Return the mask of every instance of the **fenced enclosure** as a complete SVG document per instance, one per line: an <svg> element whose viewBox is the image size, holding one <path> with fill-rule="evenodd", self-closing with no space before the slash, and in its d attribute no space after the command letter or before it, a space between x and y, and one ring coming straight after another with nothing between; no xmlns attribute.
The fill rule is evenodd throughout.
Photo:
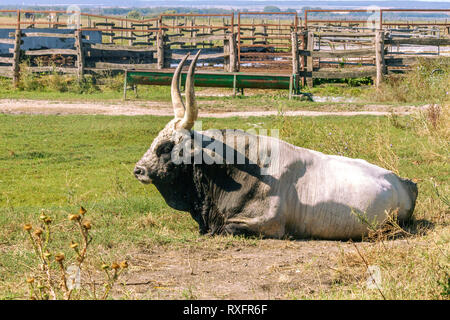
<svg viewBox="0 0 450 320"><path fill-rule="evenodd" d="M88 73L95 74L115 70L171 71L187 52L195 53L202 50L198 63L199 71L229 73L273 73L293 76L295 89L298 83L312 85L315 78L350 78L373 77L379 84L384 74L407 71L418 57L432 58L450 53L450 24L446 18L435 21L416 20L412 21L396 20L392 14L402 12L438 12L446 17L450 14L450 10L415 10L383 9L376 12L364 10L306 10L303 18L295 12L241 12L235 14L162 14L155 18L137 19L96 15L71 11L1 10L0 37L0 75L10 77L17 83L21 72L20 68L25 61L30 72L56 72L74 74L81 78ZM316 14L329 14L328 19L316 18Z"/></svg>
<svg viewBox="0 0 450 320"><path fill-rule="evenodd" d="M261 12L238 12L237 37L239 71L254 71L272 69L283 72L289 73L292 69L293 62L292 57L291 46L292 34L298 32L298 18L296 12L271 13ZM255 20L254 16L262 16L270 17L267 19L262 19Z"/></svg>

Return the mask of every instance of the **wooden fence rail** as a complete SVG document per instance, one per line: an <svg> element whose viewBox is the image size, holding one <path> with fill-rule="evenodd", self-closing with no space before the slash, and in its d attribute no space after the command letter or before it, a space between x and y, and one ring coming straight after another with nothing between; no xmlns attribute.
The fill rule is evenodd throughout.
<svg viewBox="0 0 450 320"><path fill-rule="evenodd" d="M450 46L450 35L439 35L425 28L425 34L397 29L390 30L334 29L330 26L325 29L312 28L308 30L295 24L285 24L275 21L265 20L261 23L257 22L234 24L232 15L201 16L201 21L194 19L200 15L169 15L159 19L130 21L108 18L103 22L91 21L89 27L73 30L69 33L56 30L52 32L36 29L19 29L8 34L10 38L0 38L0 44L11 46L7 54L0 56L0 75L13 78L14 86L18 83L20 75L20 64L25 56L32 60L38 57L54 58L62 56L71 63L56 65L34 65L29 68L34 72L58 72L78 75L79 80L87 73L97 73L107 70L159 69L157 70L173 69L187 52L196 53L200 48L202 52L198 62L203 69L234 73L241 71L248 72L273 72L293 75L294 81L301 81L302 85L312 86L316 78L325 78L329 79L371 77L375 79L375 84L379 85L386 74L393 72L402 72L410 67L422 53L408 52L407 48L421 46L434 46L438 48L437 55L426 53L433 57L438 56L440 47ZM35 50L21 48L24 38L57 38L62 42L72 40L73 48L43 48ZM100 33L101 43L93 43L86 32L95 31ZM211 19L216 19L213 24Z"/></svg>

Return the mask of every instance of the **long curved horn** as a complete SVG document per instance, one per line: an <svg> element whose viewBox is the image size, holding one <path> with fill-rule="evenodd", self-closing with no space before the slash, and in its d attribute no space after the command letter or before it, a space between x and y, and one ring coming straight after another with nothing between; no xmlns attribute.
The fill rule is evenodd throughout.
<svg viewBox="0 0 450 320"><path fill-rule="evenodd" d="M181 61L177 67L175 71L172 79L171 88L171 95L175 118L183 118L185 112L185 108L181 95L179 88L179 82L181 78L181 71L184 64L190 54L189 51L187 54Z"/></svg>
<svg viewBox="0 0 450 320"><path fill-rule="evenodd" d="M184 115L183 119L180 126L184 129L189 130L193 127L194 123L198 116L198 109L196 103L194 88L194 73L197 61L200 54L201 50L199 50L191 63L186 80L186 111Z"/></svg>

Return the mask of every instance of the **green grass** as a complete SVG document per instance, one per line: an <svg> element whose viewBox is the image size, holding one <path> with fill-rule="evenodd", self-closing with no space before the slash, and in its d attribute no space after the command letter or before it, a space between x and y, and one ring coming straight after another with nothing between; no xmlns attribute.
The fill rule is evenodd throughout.
<svg viewBox="0 0 450 320"><path fill-rule="evenodd" d="M153 138L169 119L165 117L52 116L0 115L0 268L2 276L0 283L0 298L6 299L24 296L27 287L20 285L32 261L32 249L27 243L22 224L35 221L43 208L55 219L58 230L68 230L67 214L74 212L82 205L87 208L94 225L93 251L101 252L96 260L123 256L132 248L160 245L175 245L199 238L196 225L189 214L170 209L153 186L144 186L135 179L132 172L135 163L148 148ZM448 194L449 169L448 160L449 143L447 123L448 117L441 116L436 123L436 128L432 127L425 115L402 117L334 117L300 118L278 116L262 118L204 119L203 128L251 128L254 122L266 128L280 129L281 138L296 145L328 153L364 159L397 172L402 176L417 179L420 191L416 212L417 219L426 219L441 228L447 225L446 208L435 193L434 184L438 185L441 194ZM65 231L54 238L55 246L66 246L70 241L70 237ZM421 281L417 278L410 281Z"/></svg>
<svg viewBox="0 0 450 320"><path fill-rule="evenodd" d="M401 106L406 103L410 106L418 106L435 103L445 105L449 103L448 84L450 80L449 58L443 57L438 59L428 60L422 60L405 76L388 76L379 91L372 85L367 85L369 79L346 79L331 82L317 79L315 87L310 88L306 87L301 90L314 96L329 97L336 97L344 100L340 102L327 101L317 102L296 99L288 100L288 90L267 90L245 89L245 96L232 97L232 89L225 89L197 88L199 105L201 111L216 112L261 110L280 110L347 111L362 111L371 109L370 105L382 104L380 111ZM93 78L88 76L81 84L73 77L55 74L41 75L27 73L25 68L18 89L13 88L10 79L0 78L0 99L30 99L62 101L123 103L123 75L116 75L106 74L102 77ZM144 107L147 101L170 103L170 86L149 86L139 85L137 98L131 90L127 95L128 103L140 103Z"/></svg>
<svg viewBox="0 0 450 320"><path fill-rule="evenodd" d="M429 104L433 103L446 104L450 104L450 95L449 91L450 85L450 57L441 57L434 59L418 58L417 63L412 66L410 71L404 75L390 75L378 90L368 92L367 99L371 99L378 102L392 101L405 102L421 102Z"/></svg>
<svg viewBox="0 0 450 320"><path fill-rule="evenodd" d="M265 90L245 89L245 96L232 97L232 89L220 88L213 91L209 88L196 88L198 104L202 111L215 112L260 110L304 110L327 111L361 111L366 109L367 102L362 99L366 91L371 90L368 86L356 87L351 87L344 85L327 85L323 84L317 87L304 89L305 92L310 92L315 95L337 97L356 98L355 102L333 102L329 101L317 102L295 99L289 100L288 90ZM46 75L44 76L31 76L23 79L29 84L23 84L17 89L13 88L10 79L0 78L0 99L19 99L42 100L74 102L90 102L118 104L123 104L123 81L121 76L98 79L95 84L88 80L86 84L80 88L74 78L54 75ZM151 86L139 85L137 98L131 89L127 94L127 103L139 103L144 107L148 101L170 103L170 86ZM395 107L398 102L385 102L382 104ZM66 82L65 86L59 83Z"/></svg>
<svg viewBox="0 0 450 320"><path fill-rule="evenodd" d="M416 105L435 103L443 104L450 101L448 90L450 79L450 57L441 57L437 59L419 59L416 65L412 66L412 70L405 75L389 75L378 91L372 84L370 78L348 79L315 79L315 86L302 88L302 92L310 93L316 96L323 96L352 98L352 103L340 102L336 103L330 102L323 103L294 100L288 100L288 90L252 90L246 89L247 95L233 98L231 89L219 89L215 91L225 95L221 97L208 94L211 88L195 88L199 94L198 101L210 101L208 108L212 110L221 110L238 109L244 107L253 107L271 109L278 109L282 103L283 109L320 109L323 105L332 106L333 110L342 110L352 108L356 110L361 109L368 103L380 103L394 106L406 103ZM30 74L25 63L18 88L14 90L10 79L0 78L0 98L17 99L33 99L75 101L105 101L121 103L123 96L123 75L114 75L107 73L97 77L86 76L85 80L80 85L75 77L52 74ZM138 98L130 91L127 96L130 101L157 101L170 102L170 86L151 86L139 85L138 90ZM207 94L201 95L202 90Z"/></svg>
<svg viewBox="0 0 450 320"><path fill-rule="evenodd" d="M121 103L123 98L123 75L100 77L96 80L90 77L86 77L86 81L79 85L75 77L52 74L32 75L25 73L22 77L20 82L18 88L13 88L11 80L7 78L0 77L0 99L26 99L47 100L70 101L111 101ZM145 101L149 100L156 101L170 101L170 87L166 86L139 86L139 99L134 98L134 93L130 90L128 97L139 100Z"/></svg>
<svg viewBox="0 0 450 320"><path fill-rule="evenodd" d="M182 246L200 240L195 223L187 213L176 212L168 207L154 187L141 185L132 175L134 164L144 153L157 133L169 119L156 117L58 116L24 116L0 115L0 295L2 299L24 298L27 292L22 280L34 262L31 248L21 227L26 222L35 223L42 209L53 217L58 232L54 234L53 249L66 248L71 239L71 226L66 216L84 205L93 221L93 259L87 267L91 269L105 261L117 260L135 250L155 246ZM378 93L372 86L348 84L322 84L304 89L316 95L358 98L358 102L342 103L288 100L287 90L251 91L252 95L213 97L206 95L198 97L201 110L216 111L263 109L284 111L293 109L338 111L363 110L368 101L395 106L400 103L419 104L436 102L442 105L441 112L399 117L394 114L389 117L336 117L299 118L279 116L256 118L205 119L202 128L253 128L254 123L264 128L280 130L281 138L293 144L327 153L364 159L393 171L404 177L415 179L419 182L419 197L415 213L416 219L434 226L429 234L415 236L413 247L406 255L398 248L391 248L389 252L375 244L366 253L366 259L383 267L383 272L390 275L385 294L392 298L442 298L442 292L447 292L448 264L443 263L442 247L448 245L448 198L449 164L448 97L445 92L448 70L441 66L444 72L429 75L439 64L424 64L407 78L389 78ZM107 101L111 103L122 103L122 78L118 76L86 81L79 85L73 78L52 74L45 76L24 75L18 89L13 89L10 80L0 79L0 98L15 98L76 101ZM298 291L285 293L288 298L367 298L367 292L361 291L354 274L365 272L351 261L360 259L343 254L336 268L339 272L338 283L327 290L320 290L313 294ZM139 86L139 99L131 91L128 97L133 101L170 101L169 87ZM230 240L239 242L245 246L256 241L236 237ZM407 279L402 290L397 287L397 279ZM425 94L404 95L415 89ZM412 272L412 265L423 272ZM420 246L423 242L428 244L425 250ZM422 282L425 273L427 283Z"/></svg>

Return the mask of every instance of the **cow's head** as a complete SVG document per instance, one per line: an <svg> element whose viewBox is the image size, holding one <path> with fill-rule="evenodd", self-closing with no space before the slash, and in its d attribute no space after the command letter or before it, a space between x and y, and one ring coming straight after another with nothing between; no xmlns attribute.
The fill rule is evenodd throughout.
<svg viewBox="0 0 450 320"><path fill-rule="evenodd" d="M198 115L198 110L196 105L193 79L196 62L200 53L200 50L194 58L189 68L185 84L186 92L186 106L184 105L179 88L179 84L182 68L189 55L185 56L177 67L172 80L171 89L171 96L175 116L159 133L152 143L149 149L137 163L134 170L135 177L141 182L145 184L153 183L162 194L169 205L174 208L180 210L188 210L187 199L182 199L176 189L181 185L180 180L183 180L186 169L186 165L174 163L172 156L183 137L191 130Z"/></svg>

